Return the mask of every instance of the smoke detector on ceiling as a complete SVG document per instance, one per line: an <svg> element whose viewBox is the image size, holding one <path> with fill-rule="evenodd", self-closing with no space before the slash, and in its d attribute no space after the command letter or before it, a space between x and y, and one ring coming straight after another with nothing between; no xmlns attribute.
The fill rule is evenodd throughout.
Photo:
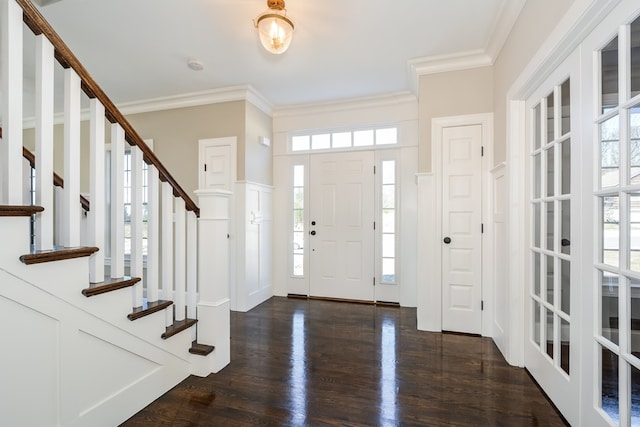
<svg viewBox="0 0 640 427"><path fill-rule="evenodd" d="M188 60L187 64L190 69L195 71L199 71L203 70L204 66L204 64L202 61L198 59L193 58Z"/></svg>

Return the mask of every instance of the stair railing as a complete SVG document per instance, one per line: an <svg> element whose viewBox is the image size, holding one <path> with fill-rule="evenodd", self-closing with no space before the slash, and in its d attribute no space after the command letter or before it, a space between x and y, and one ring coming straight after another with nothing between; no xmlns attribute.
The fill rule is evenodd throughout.
<svg viewBox="0 0 640 427"><path fill-rule="evenodd" d="M166 325L196 316L197 293L198 226L199 208L178 183L90 75L36 8L29 0L0 0L1 8L2 54L2 142L0 146L0 204L19 205L24 203L22 156L26 154L36 171L36 204L45 208L35 219L36 250L47 250L54 247L54 184L53 177L54 83L54 65L56 60L64 69L64 172L57 185L64 181L63 198L56 203L61 205L59 243L65 247L78 247L81 243L80 174L80 157L81 90L90 98L90 203L85 199L89 225L87 244L101 249L90 258L90 283L105 281L105 221L106 200L110 200L111 233L110 252L110 278L125 277L124 220L124 162L125 142L131 146L131 235L130 276L145 278L133 288L133 307L141 307L145 301L174 300L175 316L167 314ZM23 152L23 60L23 22L36 36L35 103L35 159ZM145 269L142 244L144 196L142 192L143 182L143 163L148 164L148 192L146 205L148 212L148 250ZM111 125L111 181L109 198L105 193L105 118Z"/></svg>

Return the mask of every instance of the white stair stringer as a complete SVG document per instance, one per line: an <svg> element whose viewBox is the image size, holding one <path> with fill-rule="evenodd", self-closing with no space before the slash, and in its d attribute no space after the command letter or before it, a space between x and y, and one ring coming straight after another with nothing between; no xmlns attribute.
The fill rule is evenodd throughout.
<svg viewBox="0 0 640 427"><path fill-rule="evenodd" d="M0 218L0 236L8 238L0 247L0 322L5 340L0 365L0 391L5 398L0 399L0 411L3 415L3 423L14 426L54 425L75 426L111 426L120 424L192 373L200 373L211 357L194 356L188 353L192 334L186 330L164 341L160 336L164 332L165 316L163 310L131 322L126 316L131 312L131 290L123 289L88 298L80 293L88 284L88 259L82 258L24 266L17 257L28 252L28 245L21 245L23 240L28 240L29 218L21 218Z"/></svg>

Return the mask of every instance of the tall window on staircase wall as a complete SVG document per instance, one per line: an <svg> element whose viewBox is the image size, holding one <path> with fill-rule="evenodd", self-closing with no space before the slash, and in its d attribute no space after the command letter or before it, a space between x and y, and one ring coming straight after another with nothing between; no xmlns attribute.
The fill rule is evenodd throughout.
<svg viewBox="0 0 640 427"><path fill-rule="evenodd" d="M131 254L131 222L132 180L131 152L125 152L124 169L124 232L125 238L124 249L125 257ZM143 256L147 256L148 244L148 211L147 207L148 199L148 165L143 162L143 171L142 175L143 183L143 205L142 209L143 221L143 230L142 234L143 238L142 248L143 252Z"/></svg>
<svg viewBox="0 0 640 427"><path fill-rule="evenodd" d="M620 27L618 35L609 40L596 56L600 82L599 107L594 123L598 138L599 165L598 184L595 193L598 208L597 227L599 234L596 264L599 314L599 326L595 337L597 348L597 368L599 379L599 405L614 423L621 425L640 425L640 17L630 24Z"/></svg>

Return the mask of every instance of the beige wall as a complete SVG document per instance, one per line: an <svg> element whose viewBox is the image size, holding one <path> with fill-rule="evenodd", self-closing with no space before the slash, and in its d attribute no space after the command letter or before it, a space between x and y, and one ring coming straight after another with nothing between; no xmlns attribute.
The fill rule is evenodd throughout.
<svg viewBox="0 0 640 427"><path fill-rule="evenodd" d="M246 102L242 101L229 102L130 115L126 117L142 138L154 140L154 152L172 175L188 194L193 197L193 193L198 187L198 141L202 139L231 136L238 136L238 179L244 179L244 168L240 159L244 159L245 123L245 108Z"/></svg>
<svg viewBox="0 0 640 427"><path fill-rule="evenodd" d="M272 185L273 181L273 170L272 145L268 147L259 144L259 137L263 136L273 140L272 133L272 118L251 103L246 103L246 132L244 165L244 180L264 184Z"/></svg>
<svg viewBox="0 0 640 427"><path fill-rule="evenodd" d="M420 77L419 88L419 112L420 134L419 161L419 172L428 172L432 171L431 162L431 122L433 118L451 116L493 112L493 73L492 66L472 69L426 75Z"/></svg>
<svg viewBox="0 0 640 427"><path fill-rule="evenodd" d="M549 35L564 14L575 0L531 0L526 2L500 54L494 63L494 108L494 166L506 160L506 100L507 92Z"/></svg>

